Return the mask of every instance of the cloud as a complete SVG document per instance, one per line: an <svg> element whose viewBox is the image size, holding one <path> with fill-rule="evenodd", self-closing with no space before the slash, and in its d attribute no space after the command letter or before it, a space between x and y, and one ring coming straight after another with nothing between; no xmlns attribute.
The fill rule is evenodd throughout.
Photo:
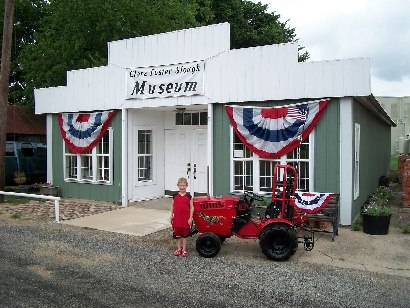
<svg viewBox="0 0 410 308"><path fill-rule="evenodd" d="M311 55L311 59L316 61L336 59L370 57L372 78L378 78L371 86L381 86L385 89L389 88L396 91L400 86L400 81L405 86L410 78L410 1L396 0L354 0L336 1L314 0L266 0L261 2L269 5L269 10L281 15L281 21L289 20L288 25L295 28L299 42ZM410 95L410 88L407 88L407 95Z"/></svg>

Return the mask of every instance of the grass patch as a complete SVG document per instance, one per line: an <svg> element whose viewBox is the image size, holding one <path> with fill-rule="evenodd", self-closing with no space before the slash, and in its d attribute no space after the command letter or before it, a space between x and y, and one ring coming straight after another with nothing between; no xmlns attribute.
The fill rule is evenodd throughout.
<svg viewBox="0 0 410 308"><path fill-rule="evenodd" d="M15 219L20 219L21 217L21 213L17 212L15 213L14 213L9 217Z"/></svg>
<svg viewBox="0 0 410 308"><path fill-rule="evenodd" d="M398 156L396 155L391 155L390 162L390 170L395 171L399 170L398 169Z"/></svg>
<svg viewBox="0 0 410 308"><path fill-rule="evenodd" d="M403 234L410 234L410 224L402 224L398 227L401 229Z"/></svg>
<svg viewBox="0 0 410 308"><path fill-rule="evenodd" d="M360 215L358 215L354 220L351 225L351 230L354 231L360 231L362 228L362 219Z"/></svg>
<svg viewBox="0 0 410 308"><path fill-rule="evenodd" d="M22 197L10 196L8 195L4 197L5 202L15 205L24 204L28 203L32 200L35 200L31 198Z"/></svg>

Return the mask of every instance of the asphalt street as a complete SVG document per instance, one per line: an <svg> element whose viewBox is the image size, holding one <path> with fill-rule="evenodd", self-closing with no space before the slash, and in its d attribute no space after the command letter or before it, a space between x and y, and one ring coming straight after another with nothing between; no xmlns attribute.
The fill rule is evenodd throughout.
<svg viewBox="0 0 410 308"><path fill-rule="evenodd" d="M168 235L165 231L142 237L138 237L53 223L35 224L13 224L0 221L0 307L252 307L410 307L409 279L405 277L296 262L273 262L264 258L254 259L237 254L221 255L211 259L206 259L193 254L185 258L172 256L172 245L160 245Z"/></svg>

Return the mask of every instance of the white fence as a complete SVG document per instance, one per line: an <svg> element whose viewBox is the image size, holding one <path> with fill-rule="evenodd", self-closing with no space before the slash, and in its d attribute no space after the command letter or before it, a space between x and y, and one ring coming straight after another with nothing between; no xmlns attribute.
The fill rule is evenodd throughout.
<svg viewBox="0 0 410 308"><path fill-rule="evenodd" d="M59 202L61 198L59 197L42 195L32 194L22 193L8 192L0 191L0 194L4 195L8 195L12 196L21 197L34 198L41 199L54 200L55 222L59 222Z"/></svg>

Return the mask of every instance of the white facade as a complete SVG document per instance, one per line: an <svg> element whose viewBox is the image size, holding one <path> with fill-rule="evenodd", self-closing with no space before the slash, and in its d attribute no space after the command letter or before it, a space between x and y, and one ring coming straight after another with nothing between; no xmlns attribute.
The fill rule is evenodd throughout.
<svg viewBox="0 0 410 308"><path fill-rule="evenodd" d="M366 97L371 95L370 78L370 63L368 58L361 58L298 63L298 45L294 43L262 46L235 50L230 50L230 25L225 23L215 25L117 41L108 43L108 65L104 66L67 72L67 86L39 89L35 90L35 113L87 112L101 110L118 109L122 110L123 131L122 146L122 201L145 199L162 196L167 189L172 189L173 183L167 183L168 174L173 177L186 171L192 182L190 186L212 193L212 112L208 113L208 126L196 125L184 128L175 126L175 107L182 107L191 112L206 112L212 110L212 104L237 102L334 97ZM127 99L127 68L145 68L188 63L203 60L205 64L203 95L142 99ZM148 183L138 182L136 172L136 137L140 129L151 130L154 138L154 180ZM172 140L180 147L184 148L189 157L181 158L180 154L173 154L172 161L167 161L169 146L174 145L166 140ZM341 202L343 223L350 222L351 199L342 197ZM342 173L341 181L345 185L340 187L342 196L351 196L351 188L346 181L348 173ZM171 175L167 173L179 158L182 162L180 168ZM51 153L51 128L48 132L48 145ZM351 133L344 141L348 145L352 138ZM184 139L184 143L178 144L178 138ZM195 155L198 151L206 156ZM197 177L192 171L199 172Z"/></svg>
<svg viewBox="0 0 410 308"><path fill-rule="evenodd" d="M367 96L371 94L370 83L370 67L368 58L362 58L315 62L298 63L298 45L293 43L264 46L234 50L229 50L230 32L228 23L210 26L184 30L138 38L123 40L109 43L108 65L106 66L67 72L67 86L39 89L35 89L36 113L50 113L132 108L158 107L215 103L293 99L302 98L360 96ZM156 66L182 63L205 60L205 95L172 97L144 100L126 100L126 68Z"/></svg>

